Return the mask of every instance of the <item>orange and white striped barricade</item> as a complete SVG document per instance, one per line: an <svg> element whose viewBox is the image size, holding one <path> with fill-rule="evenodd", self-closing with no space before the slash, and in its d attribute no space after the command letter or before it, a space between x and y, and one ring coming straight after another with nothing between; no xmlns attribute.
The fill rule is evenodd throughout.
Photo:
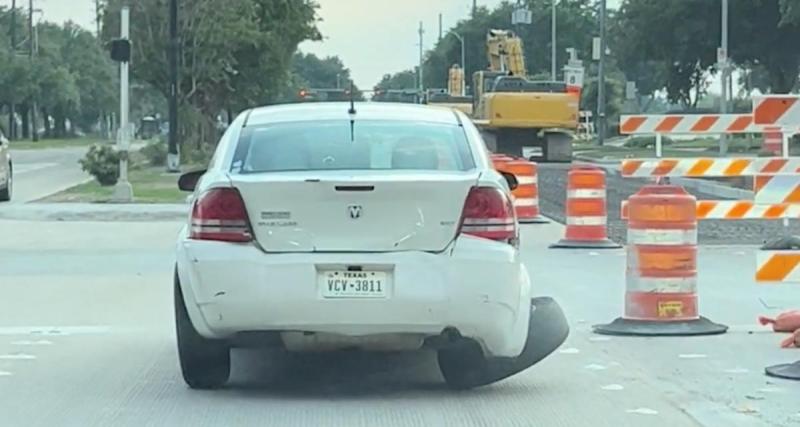
<svg viewBox="0 0 800 427"><path fill-rule="evenodd" d="M549 221L540 214L538 184L538 164L522 159L515 159L509 156L492 154L491 158L495 169L499 171L511 173L517 178L518 186L512 192L516 214L520 223L546 223Z"/></svg>
<svg viewBox="0 0 800 427"><path fill-rule="evenodd" d="M756 281L762 283L800 283L800 249L800 237L787 237L771 244L765 245L757 256ZM754 97L754 119L757 124L781 126L784 131L783 138L783 154L788 155L789 139L800 125L800 98L796 95L767 95ZM800 196L800 180L796 177L776 177L756 177L755 188L756 196L768 200L785 197L793 201ZM800 361L794 363L776 365L765 368L765 373L769 376L800 381Z"/></svg>
<svg viewBox="0 0 800 427"><path fill-rule="evenodd" d="M765 245L757 254L757 260L756 281L763 284L800 283L800 238L792 236L783 238ZM800 361L794 363L782 364L765 367L765 373L769 376L800 381Z"/></svg>
<svg viewBox="0 0 800 427"><path fill-rule="evenodd" d="M699 315L697 288L697 235L696 200L681 187L668 185L648 185L629 199L629 209L625 304L623 316L608 324L594 326L594 331L601 334L645 336L682 336L720 334L727 331L727 326L715 323Z"/></svg>
<svg viewBox="0 0 800 427"><path fill-rule="evenodd" d="M549 247L553 248L581 248L604 249L618 248L622 246L607 238L606 172L602 169L594 166L582 165L575 165L570 168L568 175L566 204L565 208L566 224L565 237Z"/></svg>
<svg viewBox="0 0 800 427"><path fill-rule="evenodd" d="M550 222L540 214L539 199L538 172L538 166L536 163L521 159L505 162L502 166L502 170L513 174L517 178L518 184L517 188L512 193L514 200L514 206L519 222L524 224L531 223L546 223Z"/></svg>

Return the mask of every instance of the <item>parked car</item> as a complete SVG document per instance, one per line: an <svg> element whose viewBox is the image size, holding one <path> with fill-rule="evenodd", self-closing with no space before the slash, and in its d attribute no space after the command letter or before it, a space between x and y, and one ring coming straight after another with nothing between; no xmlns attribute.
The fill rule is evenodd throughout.
<svg viewBox="0 0 800 427"><path fill-rule="evenodd" d="M12 196L13 182L13 171L9 141L0 130L0 202L6 201L10 201Z"/></svg>
<svg viewBox="0 0 800 427"><path fill-rule="evenodd" d="M254 109L241 114L222 136L208 170L184 174L178 183L183 190L194 191L192 214L178 239L174 295L179 356L184 380L193 388L215 388L229 380L231 348L256 341L298 351L351 349L391 351L437 349L440 369L449 386L466 389L495 382L527 368L553 352L567 337L568 327L559 306L550 298L532 298L531 280L519 254L519 230L509 191L516 186L515 177L495 171L477 127L460 111L416 105L371 103L307 103Z"/></svg>

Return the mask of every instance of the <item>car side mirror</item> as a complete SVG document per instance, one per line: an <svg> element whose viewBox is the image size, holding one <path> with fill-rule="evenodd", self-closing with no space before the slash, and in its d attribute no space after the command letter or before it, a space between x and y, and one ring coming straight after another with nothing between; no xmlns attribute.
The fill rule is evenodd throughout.
<svg viewBox="0 0 800 427"><path fill-rule="evenodd" d="M507 182L509 187L512 191L518 188L519 184L519 183L515 175L511 173L507 172L501 171L500 174L504 177Z"/></svg>
<svg viewBox="0 0 800 427"><path fill-rule="evenodd" d="M193 192L195 189L197 184L200 179L208 170L199 170L185 173L180 176L178 180L178 186L181 191Z"/></svg>

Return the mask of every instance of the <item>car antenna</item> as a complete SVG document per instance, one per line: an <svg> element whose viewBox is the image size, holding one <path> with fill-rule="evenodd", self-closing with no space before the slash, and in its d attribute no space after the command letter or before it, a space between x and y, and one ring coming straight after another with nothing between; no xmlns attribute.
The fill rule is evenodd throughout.
<svg viewBox="0 0 800 427"><path fill-rule="evenodd" d="M355 119L357 112L355 108L354 90L354 85L352 80L350 80L350 88L349 92L350 98L350 107L348 112L350 119L350 130L351 142L354 142L354 129Z"/></svg>

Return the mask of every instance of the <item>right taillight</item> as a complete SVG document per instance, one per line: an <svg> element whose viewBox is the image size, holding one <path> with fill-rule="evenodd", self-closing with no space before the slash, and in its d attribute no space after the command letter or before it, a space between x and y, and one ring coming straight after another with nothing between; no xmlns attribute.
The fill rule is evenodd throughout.
<svg viewBox="0 0 800 427"><path fill-rule="evenodd" d="M190 238L197 240L207 240L233 242L248 242L253 240L246 209L240 194L235 188L215 188L204 193L195 201L192 213Z"/></svg>
<svg viewBox="0 0 800 427"><path fill-rule="evenodd" d="M516 245L518 239L517 224L513 204L509 197L502 190L492 187L472 187L468 195L463 209L460 233L488 239L507 242Z"/></svg>

